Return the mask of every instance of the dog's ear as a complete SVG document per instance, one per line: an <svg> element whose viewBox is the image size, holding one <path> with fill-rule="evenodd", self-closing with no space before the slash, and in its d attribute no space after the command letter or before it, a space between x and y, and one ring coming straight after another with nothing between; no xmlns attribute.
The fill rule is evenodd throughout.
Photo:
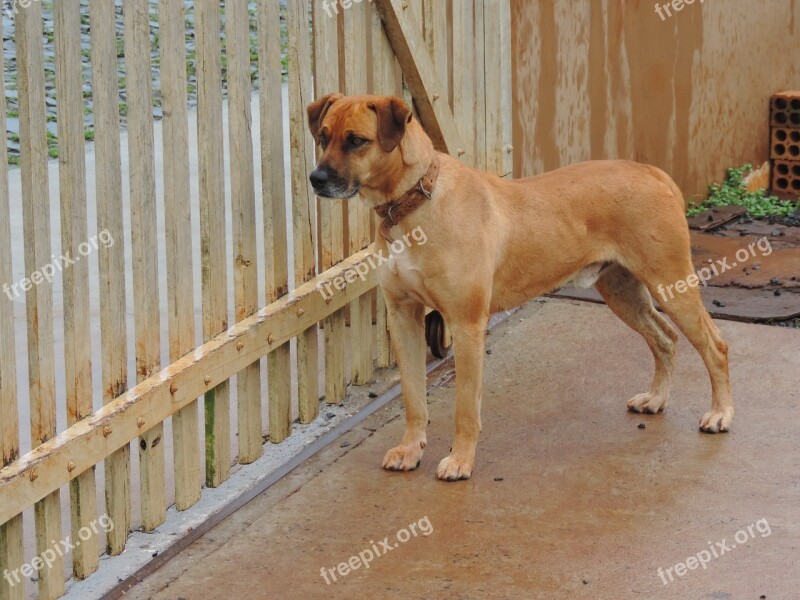
<svg viewBox="0 0 800 600"><path fill-rule="evenodd" d="M376 112L378 127L378 138L381 148L386 152L390 152L396 148L404 136L407 124L411 121L412 115L411 111L403 101L396 97L390 96L368 104L368 107Z"/></svg>
<svg viewBox="0 0 800 600"><path fill-rule="evenodd" d="M308 125L316 143L319 143L319 130L323 120L331 105L338 100L344 97L341 93L333 93L322 97L309 104L307 108Z"/></svg>

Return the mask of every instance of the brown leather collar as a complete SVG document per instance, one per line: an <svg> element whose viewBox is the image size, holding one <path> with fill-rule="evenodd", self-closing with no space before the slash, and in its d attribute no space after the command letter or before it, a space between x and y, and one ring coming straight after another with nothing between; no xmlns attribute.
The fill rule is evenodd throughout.
<svg viewBox="0 0 800 600"><path fill-rule="evenodd" d="M381 235L389 242L393 241L389 234L392 227L398 224L400 220L414 211L425 202L430 199L439 174L439 155L435 153L427 171L415 186L396 199L374 207L377 214L383 219L379 228Z"/></svg>

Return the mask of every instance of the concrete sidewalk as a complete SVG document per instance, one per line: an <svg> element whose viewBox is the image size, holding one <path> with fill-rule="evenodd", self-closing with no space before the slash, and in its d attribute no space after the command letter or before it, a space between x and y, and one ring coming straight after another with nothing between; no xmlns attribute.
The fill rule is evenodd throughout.
<svg viewBox="0 0 800 600"><path fill-rule="evenodd" d="M708 436L697 432L697 422L709 403L710 385L700 358L685 340L681 340L671 402L665 415L647 416L626 413L625 400L649 386L653 361L643 341L614 317L606 307L561 300L530 303L489 336L481 439L476 470L470 481L446 484L435 480L435 469L451 443L454 384L451 367L435 374L430 389L431 422L428 448L419 471L403 474L382 472L380 464L384 451L398 442L403 427L399 399L239 511L128 593L125 598L187 599L466 598L579 598L596 599L795 598L800 580L800 457L798 403L800 399L800 331L719 321L729 345L737 414L732 433ZM375 546L381 555L345 576L335 572L337 565ZM327 585L319 571L333 568L337 580ZM389 551L379 544L388 535ZM415 536L407 527L417 523Z"/></svg>

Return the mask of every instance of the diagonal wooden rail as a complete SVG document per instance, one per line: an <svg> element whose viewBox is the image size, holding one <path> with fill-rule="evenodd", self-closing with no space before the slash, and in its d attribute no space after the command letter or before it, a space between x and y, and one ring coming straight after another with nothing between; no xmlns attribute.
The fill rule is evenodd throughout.
<svg viewBox="0 0 800 600"><path fill-rule="evenodd" d="M447 98L447 86L441 80L434 65L420 26L406 0L375 0L385 31L402 70L403 75L414 100L422 124L438 150L449 153L454 156L462 156L464 152L461 136Z"/></svg>
<svg viewBox="0 0 800 600"><path fill-rule="evenodd" d="M377 285L376 268L379 263L369 247L353 255L210 340L164 369L143 381L90 416L80 421L7 466L0 471L0 495L5 499L0 505L0 526L8 521L150 429L247 366Z"/></svg>

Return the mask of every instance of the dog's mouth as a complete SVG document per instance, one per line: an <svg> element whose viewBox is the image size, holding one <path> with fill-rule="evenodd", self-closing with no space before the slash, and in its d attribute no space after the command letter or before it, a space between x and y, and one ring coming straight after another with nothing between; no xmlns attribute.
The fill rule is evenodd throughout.
<svg viewBox="0 0 800 600"><path fill-rule="evenodd" d="M354 197L360 192L361 184L357 180L349 190L347 186L339 184L330 184L320 188L312 186L313 189L316 196L329 199L348 199Z"/></svg>

